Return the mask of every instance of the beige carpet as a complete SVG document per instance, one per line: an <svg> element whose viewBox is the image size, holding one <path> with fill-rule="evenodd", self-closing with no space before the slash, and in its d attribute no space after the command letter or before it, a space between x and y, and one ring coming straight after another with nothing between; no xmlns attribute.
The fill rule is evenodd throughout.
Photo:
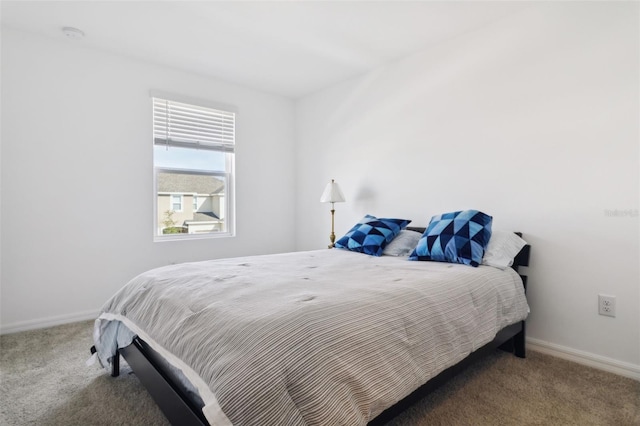
<svg viewBox="0 0 640 426"><path fill-rule="evenodd" d="M470 367L436 392L422 399L393 420L388 426L418 425L640 425L640 382L635 381L530 351L526 360L498 351ZM167 421L135 377L125 369L119 378L112 378L97 366L85 367L91 344L92 322L81 322L47 329L0 336L0 425L166 425Z"/></svg>

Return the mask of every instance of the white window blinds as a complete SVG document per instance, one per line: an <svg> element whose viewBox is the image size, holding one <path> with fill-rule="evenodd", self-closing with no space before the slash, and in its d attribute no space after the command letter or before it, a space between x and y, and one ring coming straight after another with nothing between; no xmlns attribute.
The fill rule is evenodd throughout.
<svg viewBox="0 0 640 426"><path fill-rule="evenodd" d="M234 152L235 142L235 113L221 110L194 105L153 97L153 122L154 144L186 148L192 148L223 152Z"/></svg>

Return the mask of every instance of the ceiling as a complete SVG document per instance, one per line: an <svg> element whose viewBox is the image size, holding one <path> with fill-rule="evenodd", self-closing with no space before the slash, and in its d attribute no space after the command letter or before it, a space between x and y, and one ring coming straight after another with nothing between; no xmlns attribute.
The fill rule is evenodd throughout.
<svg viewBox="0 0 640 426"><path fill-rule="evenodd" d="M471 1L460 2L408 1L91 1L3 1L1 5L1 21L3 27L32 32L45 36L216 78L248 87L293 98L300 97L369 71L387 63L423 50L433 45L479 28L525 8L526 3L501 1L493 2ZM79 28L87 35L81 40L67 39L60 30L66 26Z"/></svg>

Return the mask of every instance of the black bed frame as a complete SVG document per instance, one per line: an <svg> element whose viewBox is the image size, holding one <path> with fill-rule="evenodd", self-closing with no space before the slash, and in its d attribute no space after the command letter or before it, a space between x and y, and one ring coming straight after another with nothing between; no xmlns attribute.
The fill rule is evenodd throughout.
<svg viewBox="0 0 640 426"><path fill-rule="evenodd" d="M111 375L115 377L119 375L119 355L122 355L172 425L188 426L192 425L205 426L209 425L200 408L189 397L183 387L162 365L156 353L141 339L136 337L130 345L119 349L113 358ZM470 364L498 348L513 353L518 357L525 358L525 320L506 327L499 331L493 341L473 352L457 364L441 372L398 403L386 410L370 422L369 426L383 425L428 393L436 389L464 369ZM518 272L519 266L529 266L530 245L526 245L515 258L512 268ZM406 229L424 233L425 228L410 227ZM520 274L526 292L527 277Z"/></svg>

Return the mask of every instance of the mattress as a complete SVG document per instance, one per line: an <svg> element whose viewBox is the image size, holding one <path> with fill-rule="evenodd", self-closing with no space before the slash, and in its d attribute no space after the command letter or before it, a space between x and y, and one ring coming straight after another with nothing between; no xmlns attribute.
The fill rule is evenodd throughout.
<svg viewBox="0 0 640 426"><path fill-rule="evenodd" d="M135 277L106 303L93 331L100 362L107 367L117 348L127 346L137 334L185 376L202 400L204 417L213 425L263 425L267 424L312 425L364 425L434 376L492 340L500 329L526 318L528 310L521 280L516 271L436 262L417 262L389 256L375 257L336 249L196 262L158 268Z"/></svg>

